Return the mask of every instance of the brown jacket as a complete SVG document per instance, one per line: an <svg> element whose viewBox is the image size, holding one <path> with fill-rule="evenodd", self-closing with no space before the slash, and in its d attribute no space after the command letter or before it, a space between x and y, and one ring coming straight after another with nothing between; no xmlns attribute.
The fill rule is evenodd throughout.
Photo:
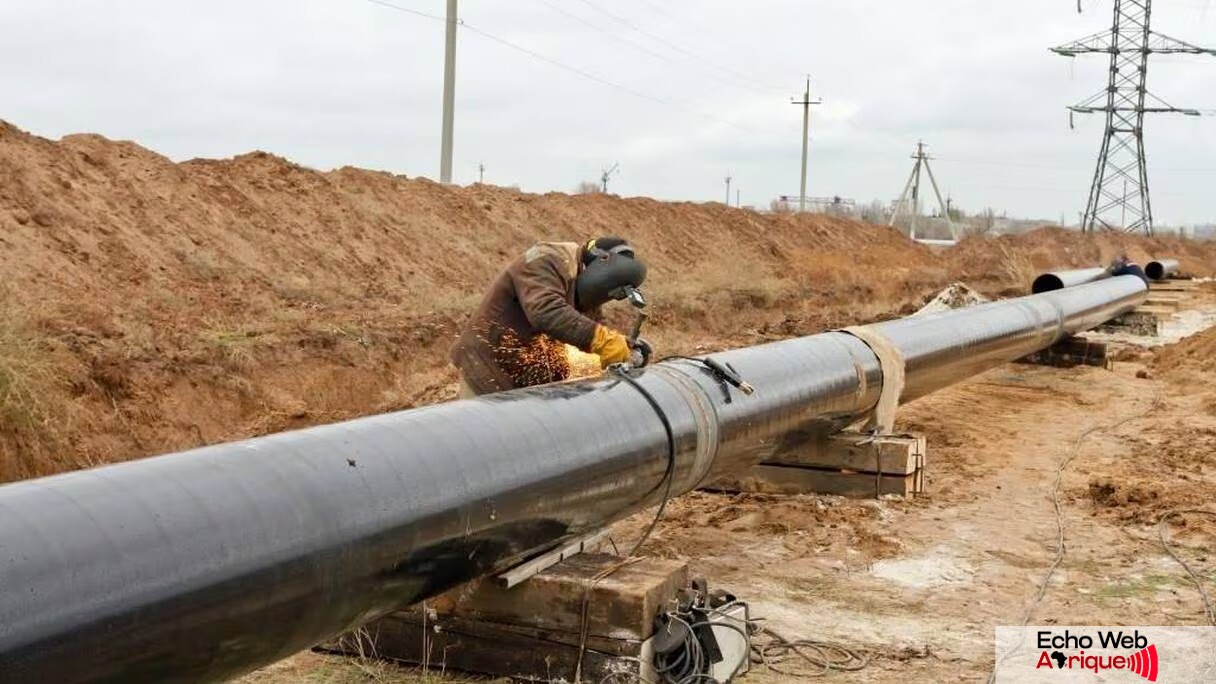
<svg viewBox="0 0 1216 684"><path fill-rule="evenodd" d="M482 394L559 381L568 378L569 368L564 345L569 344L585 352L590 351L597 324L598 311L588 315L574 308L575 280L582 265L582 249L578 243L538 243L508 265L495 281L478 308L467 322L451 353L451 359L473 391Z"/></svg>

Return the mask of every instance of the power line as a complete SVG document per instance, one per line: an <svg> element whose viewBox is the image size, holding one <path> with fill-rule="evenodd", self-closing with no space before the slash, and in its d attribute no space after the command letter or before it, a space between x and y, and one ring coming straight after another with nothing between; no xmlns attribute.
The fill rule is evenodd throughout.
<svg viewBox="0 0 1216 684"><path fill-rule="evenodd" d="M1080 163L1071 164L1061 163L1040 163L969 159L950 157L933 157L938 161L949 164L988 166L1036 169L1048 169L1066 171L1075 171L1086 170L1087 166ZM1206 173L1216 172L1216 167L1153 167L1156 172L1183 172Z"/></svg>
<svg viewBox="0 0 1216 684"><path fill-rule="evenodd" d="M680 17L668 11L652 0L636 0L658 14L662 16L666 22L683 30L696 29L686 17ZM749 49L741 48L739 44L735 42L731 51L734 55L744 52L755 58L756 54ZM720 44L724 41L718 36L710 36L704 31L696 31L702 35L702 42L706 39L715 44ZM741 72L754 80L763 82L764 78L752 69ZM782 89L769 85L776 93Z"/></svg>
<svg viewBox="0 0 1216 684"><path fill-rule="evenodd" d="M767 93L746 83L741 83L737 80L726 78L691 61L681 61L654 50L639 42L632 40L625 36L614 32L571 12L548 0L535 0L554 11L594 31L630 46L639 51L660 61L679 67L685 67L697 70L706 77L724 84L734 86L743 86L761 93Z"/></svg>
<svg viewBox="0 0 1216 684"><path fill-rule="evenodd" d="M566 64L530 49L484 31L463 21L462 26L466 29L500 44L544 62L601 84L632 95L638 98L685 111L703 118L753 132L762 132L756 129L656 96L632 88L606 79L584 69Z"/></svg>
<svg viewBox="0 0 1216 684"><path fill-rule="evenodd" d="M460 19L456 24L466 30L540 61L603 85L651 102L687 112L708 120L756 133L763 132L744 125L664 98L649 94L607 79L587 70L570 65L486 31ZM381 0L366 0L371 3L385 7L434 20L446 22L446 18L433 15L403 7Z"/></svg>
<svg viewBox="0 0 1216 684"><path fill-rule="evenodd" d="M610 37L631 46L644 53L662 61L676 65L682 64L661 53L654 51L642 44L632 41L625 37L607 30L547 0L536 0L540 3L578 23L587 27L597 32Z"/></svg>
<svg viewBox="0 0 1216 684"><path fill-rule="evenodd" d="M680 17L669 12L660 5L650 0L637 0L642 4L647 6L657 13L673 21L678 22L685 21Z"/></svg>
<svg viewBox="0 0 1216 684"><path fill-rule="evenodd" d="M446 17L427 13L409 8L403 7L386 2L382 0L367 0L367 2L425 18L446 23L447 21Z"/></svg>
<svg viewBox="0 0 1216 684"><path fill-rule="evenodd" d="M694 60L702 62L717 69L735 74L737 78L734 83L761 93L765 93L765 89L776 92L784 92L777 87L743 73L732 67L720 64L657 35L639 27L633 22L626 18L604 9L589 0L577 0L600 14L623 26L666 46L670 49ZM765 88L759 88L748 81L755 80Z"/></svg>

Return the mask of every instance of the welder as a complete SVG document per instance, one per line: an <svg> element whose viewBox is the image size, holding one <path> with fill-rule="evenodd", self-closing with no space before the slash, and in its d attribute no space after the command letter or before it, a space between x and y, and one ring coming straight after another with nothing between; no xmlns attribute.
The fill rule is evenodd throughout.
<svg viewBox="0 0 1216 684"><path fill-rule="evenodd" d="M627 241L618 237L603 237L582 243L548 242L534 244L500 273L464 327L449 357L462 376L461 398L566 380L571 370L565 344L598 356L603 367L619 363L649 361L650 348L644 341L633 340L601 323L601 307L610 301L627 299L644 281L647 267Z"/></svg>
<svg viewBox="0 0 1216 684"><path fill-rule="evenodd" d="M1149 280L1143 268L1138 264L1134 262L1126 255L1121 255L1113 260L1111 264L1107 267L1107 271L1113 276L1128 275L1134 275L1138 277L1147 284Z"/></svg>

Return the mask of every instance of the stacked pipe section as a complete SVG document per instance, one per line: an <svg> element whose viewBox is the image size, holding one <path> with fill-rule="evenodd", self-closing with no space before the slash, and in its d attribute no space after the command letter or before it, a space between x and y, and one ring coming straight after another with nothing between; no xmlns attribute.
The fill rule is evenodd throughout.
<svg viewBox="0 0 1216 684"><path fill-rule="evenodd" d="M1150 262L1145 269L1145 273L1148 278L1155 281L1165 280L1171 276L1177 274L1180 270L1180 262L1176 259L1160 259Z"/></svg>
<svg viewBox="0 0 1216 684"><path fill-rule="evenodd" d="M1106 278L1112 275L1108 269L1100 267L1071 270L1063 270L1044 273L1036 277L1032 284L1031 290L1033 294L1039 294L1076 286Z"/></svg>
<svg viewBox="0 0 1216 684"><path fill-rule="evenodd" d="M487 573L493 573L657 503L664 495L670 443L660 413L670 424L675 457L671 494L683 493L723 474L735 473L862 419L875 407L883 380L877 353L856 335L831 332L715 354L757 389L746 397L695 362L675 359L634 374L636 386L611 376L502 393L0 486L0 681L43 682L128 681L213 681L252 670ZM868 326L867 334L884 336L907 362L903 401L911 400L1048 346L1135 308L1147 294L1139 277L1117 277L1050 293Z"/></svg>
<svg viewBox="0 0 1216 684"><path fill-rule="evenodd" d="M1129 272L1113 266L1106 268L1098 267L1081 269L1052 271L1038 275L1032 283L1031 290L1033 294L1040 294L1096 281L1116 275L1125 275ZM1180 272L1180 262L1176 259L1163 258L1149 262L1144 269L1144 274L1149 280L1162 281Z"/></svg>

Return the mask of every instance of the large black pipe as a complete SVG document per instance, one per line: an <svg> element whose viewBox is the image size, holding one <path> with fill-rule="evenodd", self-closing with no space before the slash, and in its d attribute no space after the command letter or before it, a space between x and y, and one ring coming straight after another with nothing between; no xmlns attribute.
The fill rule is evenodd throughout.
<svg viewBox="0 0 1216 684"><path fill-rule="evenodd" d="M1146 276L1152 280L1163 280L1180 271L1180 264L1178 260L1174 259L1159 259L1149 263L1145 269Z"/></svg>
<svg viewBox="0 0 1216 684"><path fill-rule="evenodd" d="M1038 294L1076 286L1105 278L1111 275L1110 270L1100 267L1095 268L1057 271L1044 273L1036 277L1032 284L1032 293Z"/></svg>
<svg viewBox="0 0 1216 684"><path fill-rule="evenodd" d="M0 486L0 682L209 681L240 674L604 525L658 502L669 443L656 412L630 384L608 377L510 392ZM684 360L659 364L636 377L669 418L676 440L675 494L810 442L865 415L877 402L883 378L875 352L853 334L833 332L715 354L758 388L751 397L723 387L698 365ZM1057 292L873 325L906 358L905 400L915 399L1126 312L1144 300L1147 286L1137 277L1119 277Z"/></svg>

